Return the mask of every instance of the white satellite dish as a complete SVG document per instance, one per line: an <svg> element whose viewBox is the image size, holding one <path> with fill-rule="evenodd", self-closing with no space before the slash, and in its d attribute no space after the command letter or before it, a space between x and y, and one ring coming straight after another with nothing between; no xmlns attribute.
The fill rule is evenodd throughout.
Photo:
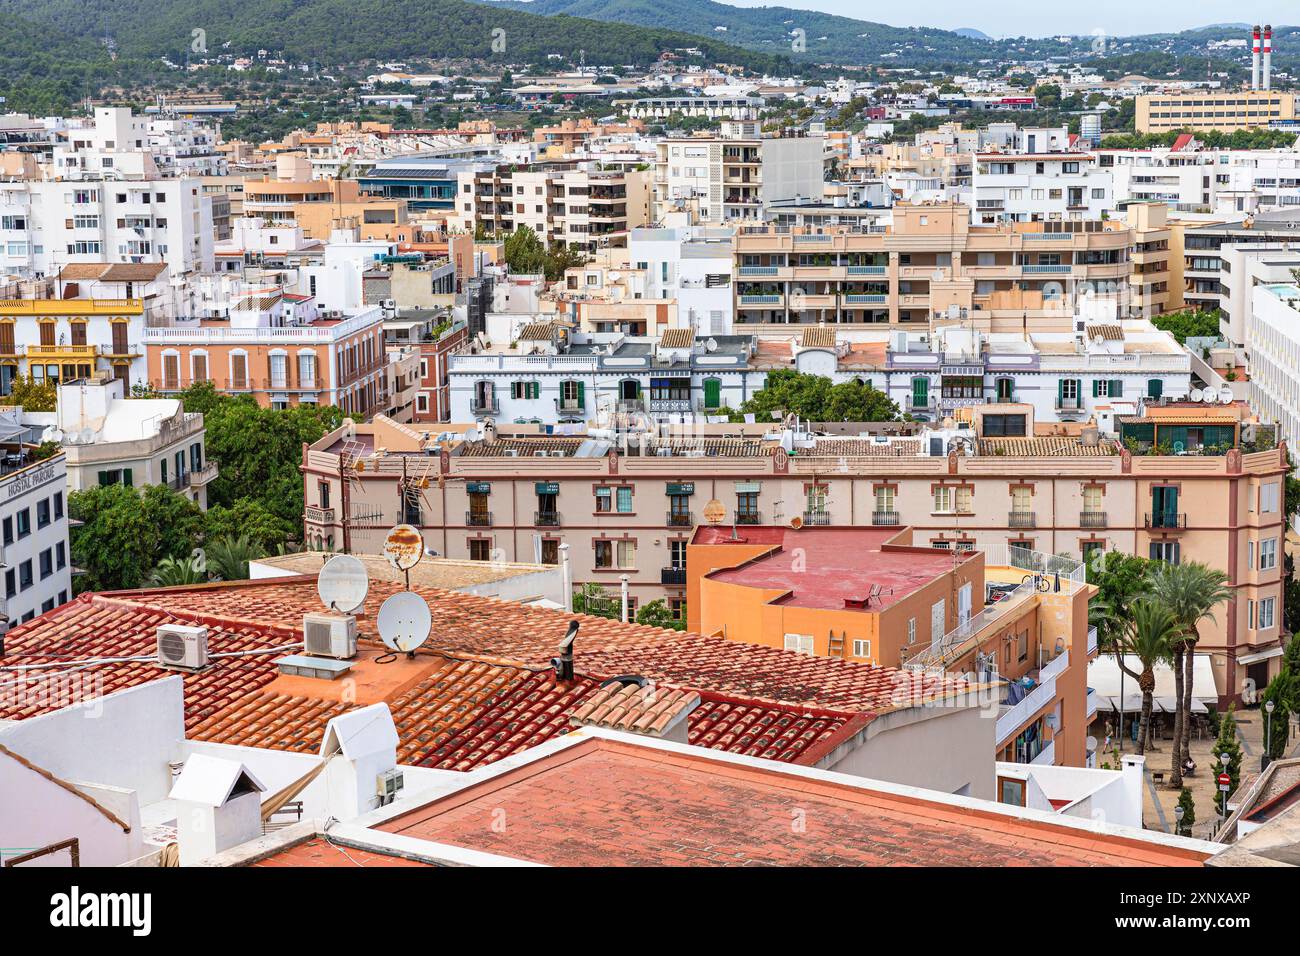
<svg viewBox="0 0 1300 956"><path fill-rule="evenodd" d="M424 644L431 630L431 611L426 601L416 592L402 591L394 594L384 601L378 613L377 626L381 639L394 652L411 653Z"/></svg>
<svg viewBox="0 0 1300 956"><path fill-rule="evenodd" d="M1203 394L1203 402L1209 404L1217 403L1218 399L1217 390L1208 387Z"/></svg>
<svg viewBox="0 0 1300 956"><path fill-rule="evenodd" d="M1229 388L1224 388L1219 391L1220 404L1230 404L1235 400L1232 392Z"/></svg>
<svg viewBox="0 0 1300 956"><path fill-rule="evenodd" d="M1190 399L1194 402L1200 402L1203 400L1204 394L1202 390L1198 388L1193 388L1190 393Z"/></svg>
<svg viewBox="0 0 1300 956"><path fill-rule="evenodd" d="M318 576L317 587L321 601L330 609L346 614L351 613L363 605L368 593L368 577L364 564L355 556L340 554L330 558L322 568Z"/></svg>
<svg viewBox="0 0 1300 956"><path fill-rule="evenodd" d="M705 342L706 352L711 353L715 352L718 347L717 340L711 337Z"/></svg>

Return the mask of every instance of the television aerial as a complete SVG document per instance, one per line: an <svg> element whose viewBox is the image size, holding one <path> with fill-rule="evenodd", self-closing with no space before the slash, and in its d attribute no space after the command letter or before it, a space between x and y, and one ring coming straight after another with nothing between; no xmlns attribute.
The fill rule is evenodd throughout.
<svg viewBox="0 0 1300 956"><path fill-rule="evenodd" d="M317 590L321 601L331 610L345 614L349 614L360 608L366 600L369 582L364 564L353 555L339 554L329 559L322 568L317 578Z"/></svg>
<svg viewBox="0 0 1300 956"><path fill-rule="evenodd" d="M380 607L376 623L381 638L386 646L396 653L404 653L410 656L428 640L432 622L429 605L417 592L400 591L387 598Z"/></svg>

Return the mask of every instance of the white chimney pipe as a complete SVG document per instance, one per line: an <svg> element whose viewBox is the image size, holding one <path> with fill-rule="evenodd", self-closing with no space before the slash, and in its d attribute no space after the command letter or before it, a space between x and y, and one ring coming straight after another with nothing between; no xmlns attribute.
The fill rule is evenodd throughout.
<svg viewBox="0 0 1300 956"><path fill-rule="evenodd" d="M562 582L566 612L573 613L573 591L568 543L561 543L559 547L562 572Z"/></svg>
<svg viewBox="0 0 1300 956"><path fill-rule="evenodd" d="M1268 91L1271 87L1271 66L1272 44L1271 38L1272 34L1271 25L1266 25L1264 29L1263 40L1263 73L1262 88Z"/></svg>
<svg viewBox="0 0 1300 956"><path fill-rule="evenodd" d="M1252 70L1251 89L1256 90L1260 89L1261 73L1261 29L1259 25L1254 25L1252 35Z"/></svg>
<svg viewBox="0 0 1300 956"><path fill-rule="evenodd" d="M624 623L628 623L629 617L629 576L625 574L620 576L621 586L621 619Z"/></svg>

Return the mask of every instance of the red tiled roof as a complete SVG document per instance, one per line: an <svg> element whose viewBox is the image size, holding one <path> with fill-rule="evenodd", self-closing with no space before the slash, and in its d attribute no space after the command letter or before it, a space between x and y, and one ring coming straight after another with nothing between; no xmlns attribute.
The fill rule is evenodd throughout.
<svg viewBox="0 0 1300 956"><path fill-rule="evenodd" d="M891 669L543 609L432 588L418 588L430 602L434 621L431 643L414 658L379 665L371 634L376 607L397 585L376 580L359 621L362 646L344 696L345 683L277 674L277 652L217 657L201 673L183 673L186 729L193 739L310 753L317 751L328 719L380 699L389 704L399 736L399 762L465 770L489 763L569 731L573 713L599 691L601 680L636 673L658 683L662 692L697 691L702 701L688 716L689 741L728 752L812 764L864 726L877 712L954 687ZM208 625L211 654L277 649L301 641L301 614L319 607L312 578L296 578L83 596L8 633L2 666L109 658L138 658L61 671L63 691L0 695L0 719L22 719L79 701L176 674L154 664L157 626L168 621ZM576 648L579 674L573 682L557 682L548 662L573 617L583 622Z"/></svg>
<svg viewBox="0 0 1300 956"><path fill-rule="evenodd" d="M259 868L294 867L406 867L426 866L430 864L392 854L379 853L331 843L326 839L318 837L303 841L248 865Z"/></svg>

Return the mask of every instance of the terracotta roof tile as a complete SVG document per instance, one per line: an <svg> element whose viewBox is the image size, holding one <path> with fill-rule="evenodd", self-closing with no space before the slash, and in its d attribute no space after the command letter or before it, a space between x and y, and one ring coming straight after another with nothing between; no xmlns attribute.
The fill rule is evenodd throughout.
<svg viewBox="0 0 1300 956"><path fill-rule="evenodd" d="M923 447L921 439L894 438L889 443L877 442L870 438L847 437L845 438L820 438L816 440L813 449L805 454L816 456L839 457L871 457L876 458L911 457L920 456Z"/></svg>
<svg viewBox="0 0 1300 956"><path fill-rule="evenodd" d="M687 328L671 328L663 331L660 338L660 345L665 348L679 349L691 347L694 341L695 334L693 329Z"/></svg>
<svg viewBox="0 0 1300 956"><path fill-rule="evenodd" d="M1092 445L1085 444L1076 436L1043 436L1018 438L982 438L978 440L978 454L982 456L1034 457L1108 457L1115 454L1114 445L1108 441Z"/></svg>
<svg viewBox="0 0 1300 956"><path fill-rule="evenodd" d="M571 715L571 722L649 734L660 734L681 715L690 713L700 702L699 693L677 689L661 690L650 685L640 686L634 683L622 684L615 682L602 687L584 701Z"/></svg>
<svg viewBox="0 0 1300 956"><path fill-rule="evenodd" d="M834 348L836 344L835 330L825 326L810 326L802 330L802 339L801 344L803 348Z"/></svg>

